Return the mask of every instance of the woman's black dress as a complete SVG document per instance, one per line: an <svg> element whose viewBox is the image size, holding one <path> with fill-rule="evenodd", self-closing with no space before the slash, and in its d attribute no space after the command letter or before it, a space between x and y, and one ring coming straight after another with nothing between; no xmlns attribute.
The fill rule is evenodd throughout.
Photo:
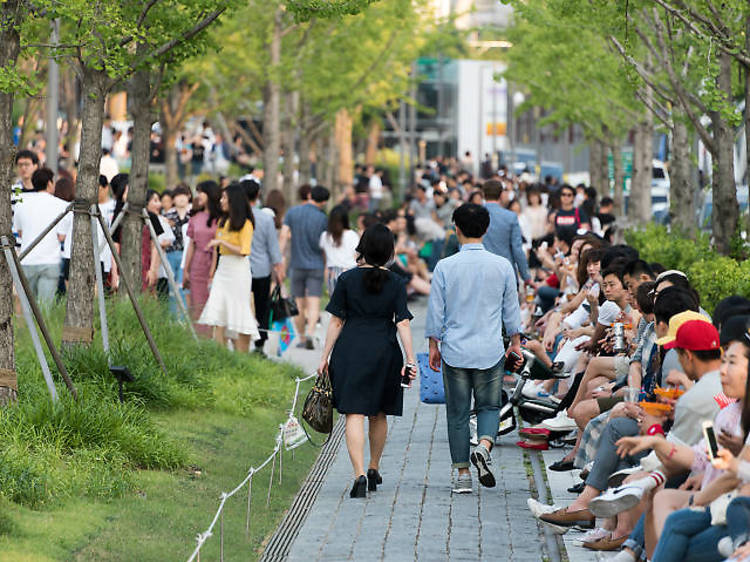
<svg viewBox="0 0 750 562"><path fill-rule="evenodd" d="M381 292L376 294L370 293L364 287L364 274L367 268L355 268L340 275L326 311L344 320L344 325L332 351L329 368L333 390L333 404L341 414L375 415L382 412L388 415L401 415L403 406L403 390L400 384L400 374L403 364L402 353L397 340L396 322L413 318L406 306L407 298L405 285L398 276L390 272Z"/></svg>

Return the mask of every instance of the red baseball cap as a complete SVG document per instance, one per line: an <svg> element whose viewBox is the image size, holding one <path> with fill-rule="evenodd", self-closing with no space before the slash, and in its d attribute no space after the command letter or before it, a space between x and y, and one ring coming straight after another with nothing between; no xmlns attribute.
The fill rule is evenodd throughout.
<svg viewBox="0 0 750 562"><path fill-rule="evenodd" d="M718 331L710 322L703 320L689 320L681 325L677 331L674 340L664 344L664 349L680 348L693 351L704 350L715 350L720 348L720 340Z"/></svg>

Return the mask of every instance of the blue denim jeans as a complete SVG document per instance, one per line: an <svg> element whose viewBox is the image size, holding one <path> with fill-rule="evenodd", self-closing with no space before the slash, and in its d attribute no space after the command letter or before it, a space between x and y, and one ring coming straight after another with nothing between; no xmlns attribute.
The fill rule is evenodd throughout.
<svg viewBox="0 0 750 562"><path fill-rule="evenodd" d="M502 397L502 383L504 356L496 365L488 369L455 368L443 362L443 378L445 393L449 445L453 468L469 468L470 444L469 415L470 415L472 394L477 415L478 436L480 440L486 439L493 443L499 427L499 413Z"/></svg>
<svg viewBox="0 0 750 562"><path fill-rule="evenodd" d="M181 266L183 254L183 250L174 250L176 251L166 252L167 260L174 276L175 282L179 287L182 281L182 271ZM176 315L177 311L176 296L172 293L171 286L168 292L170 292L169 307L171 312ZM184 300L184 292L180 287L179 291Z"/></svg>
<svg viewBox="0 0 750 562"><path fill-rule="evenodd" d="M746 496L737 496L730 503L727 510L727 524L729 535L732 539L735 549L750 540L750 497Z"/></svg>
<svg viewBox="0 0 750 562"><path fill-rule="evenodd" d="M712 526L709 508L699 510L687 508L676 511L667 518L651 562L719 562L725 558L718 553L717 547L718 541L729 533L726 525Z"/></svg>
<svg viewBox="0 0 750 562"><path fill-rule="evenodd" d="M639 459L648 454L645 452L639 453L633 456L629 456L623 459L618 456L616 442L622 437L639 435L638 422L628 417L613 418L601 433L593 467L586 480L586 484L598 490L606 490L608 486L608 479L616 471L635 465Z"/></svg>
<svg viewBox="0 0 750 562"><path fill-rule="evenodd" d="M623 547L628 548L634 553L637 561L646 560L644 547L645 543L645 515L642 514L639 519L635 527L623 545Z"/></svg>
<svg viewBox="0 0 750 562"><path fill-rule="evenodd" d="M50 303L54 300L61 270L61 263L55 264L22 265L22 269L27 279L33 295L29 296L36 298L38 303Z"/></svg>

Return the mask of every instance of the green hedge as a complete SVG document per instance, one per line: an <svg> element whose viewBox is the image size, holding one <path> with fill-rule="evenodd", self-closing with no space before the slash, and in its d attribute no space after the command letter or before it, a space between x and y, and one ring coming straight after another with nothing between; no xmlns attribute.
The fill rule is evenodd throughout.
<svg viewBox="0 0 750 562"><path fill-rule="evenodd" d="M677 269L686 273L691 283L700 295L702 307L711 312L718 302L728 296L737 294L750 298L750 260L738 261L730 257L721 256L711 248L709 237L703 233L699 234L695 240L668 231L663 225L649 225L645 229L626 231L626 242L640 251L641 258L649 262L658 262L668 269Z"/></svg>

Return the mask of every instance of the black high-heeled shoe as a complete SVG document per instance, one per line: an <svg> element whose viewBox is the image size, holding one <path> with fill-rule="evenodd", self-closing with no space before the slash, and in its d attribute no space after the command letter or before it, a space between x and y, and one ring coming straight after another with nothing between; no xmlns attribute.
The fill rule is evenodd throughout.
<svg viewBox="0 0 750 562"><path fill-rule="evenodd" d="M382 478L377 469L368 469L367 475L368 489L370 491L377 491L377 485L382 484Z"/></svg>
<svg viewBox="0 0 750 562"><path fill-rule="evenodd" d="M355 479L354 484L350 493L350 498L365 498L367 494L367 478L363 475L362 475Z"/></svg>

